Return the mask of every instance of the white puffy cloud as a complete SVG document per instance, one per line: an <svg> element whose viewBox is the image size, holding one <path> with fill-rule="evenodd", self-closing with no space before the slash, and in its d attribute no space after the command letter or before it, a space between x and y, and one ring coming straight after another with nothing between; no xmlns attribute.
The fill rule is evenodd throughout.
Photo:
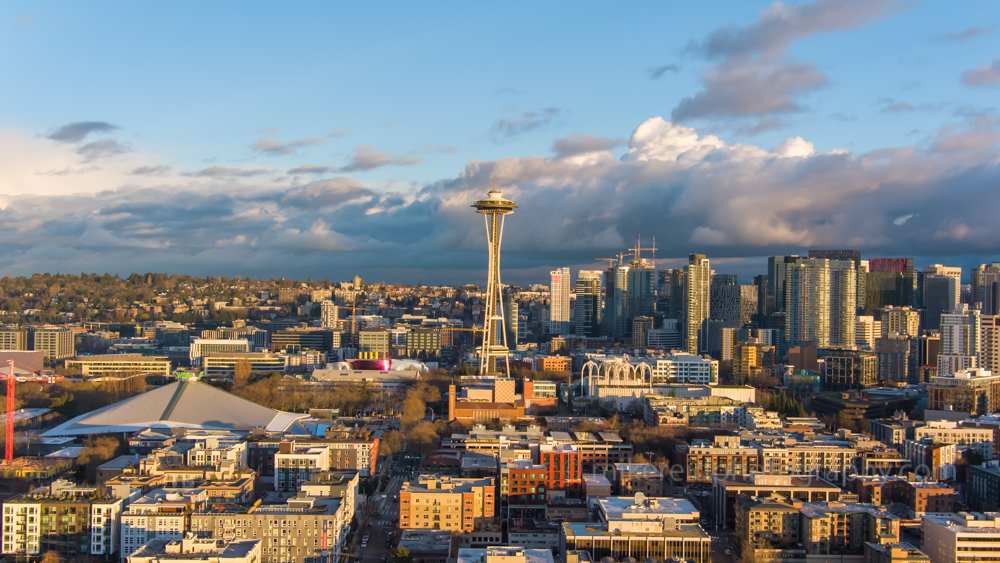
<svg viewBox="0 0 1000 563"><path fill-rule="evenodd" d="M0 131L0 146L22 151L10 157L0 150L0 162L13 165L0 181L16 188L18 178L28 177L48 191L4 189L0 202L0 271L164 271L320 277L361 273L390 281L463 281L479 279L485 266L483 219L469 208L500 178L500 188L520 206L505 222L503 267L514 284L558 264L585 265L632 244L637 236L656 238L659 259L682 257L693 251L739 259L731 263L750 263L753 257L820 247L858 248L867 254L951 257L997 254L1000 226L993 216L1000 203L999 123L980 115L968 128L941 130L929 149L897 147L856 154L840 149L822 152L802 137L792 137L768 149L747 144L732 144L656 116L635 127L621 160L608 156L617 141L579 134L555 142L554 157L527 156L488 161L470 160L456 176L415 189L386 191L344 176L317 180L243 163L239 166L218 165L205 174L184 172L137 151L98 161L102 168L87 172L74 146L46 139L4 144L4 139L23 139ZM975 206L955 205L955 201L976 201Z"/></svg>

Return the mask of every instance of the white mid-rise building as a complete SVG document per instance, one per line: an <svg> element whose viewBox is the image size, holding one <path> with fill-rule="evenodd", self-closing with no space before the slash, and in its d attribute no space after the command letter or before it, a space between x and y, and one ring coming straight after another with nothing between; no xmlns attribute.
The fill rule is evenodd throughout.
<svg viewBox="0 0 1000 563"><path fill-rule="evenodd" d="M923 540L923 550L931 559L931 563L966 563L995 561L1000 560L1000 513L972 514L963 512L949 515L925 515L922 520Z"/></svg>
<svg viewBox="0 0 1000 563"><path fill-rule="evenodd" d="M121 517L121 554L130 554L149 542L155 540L181 540L187 528L187 514L205 505L209 498L206 489L195 488L193 489L157 489L131 503Z"/></svg>
<svg viewBox="0 0 1000 563"><path fill-rule="evenodd" d="M192 341L189 351L189 355L192 365L200 365L201 358L217 353L234 352L250 352L250 345L249 341L241 339L203 339L197 338Z"/></svg>

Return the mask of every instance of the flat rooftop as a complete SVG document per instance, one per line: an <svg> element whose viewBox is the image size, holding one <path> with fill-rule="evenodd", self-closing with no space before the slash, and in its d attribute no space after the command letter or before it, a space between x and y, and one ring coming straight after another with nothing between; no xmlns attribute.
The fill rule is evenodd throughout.
<svg viewBox="0 0 1000 563"><path fill-rule="evenodd" d="M406 548L409 552L449 552L451 543L451 531L417 530L403 530L400 538L399 545Z"/></svg>
<svg viewBox="0 0 1000 563"><path fill-rule="evenodd" d="M657 537L686 538L710 540L708 535L699 525L679 525L673 528L654 532L631 532L625 533L609 532L607 524L589 523L576 523L562 522L563 529L567 536L604 536L622 538L629 536L640 537Z"/></svg>
<svg viewBox="0 0 1000 563"><path fill-rule="evenodd" d="M244 540L227 543L223 540L196 540L200 543L197 550L187 553L167 553L168 545L172 548L178 547L181 541L164 539L154 539L130 555L134 557L160 557L167 560L182 559L216 561L222 559L244 559L252 551L261 544L261 540ZM204 545L214 542L214 546Z"/></svg>
<svg viewBox="0 0 1000 563"><path fill-rule="evenodd" d="M684 498L664 497L644 497L637 505L635 497L623 496L614 496L601 499L598 502L602 512L612 519L652 519L664 516L677 515L697 515L699 511L692 502Z"/></svg>

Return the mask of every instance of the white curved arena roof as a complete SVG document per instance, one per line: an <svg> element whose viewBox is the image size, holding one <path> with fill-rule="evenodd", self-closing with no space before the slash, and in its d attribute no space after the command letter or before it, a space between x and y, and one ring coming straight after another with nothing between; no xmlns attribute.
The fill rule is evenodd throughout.
<svg viewBox="0 0 1000 563"><path fill-rule="evenodd" d="M141 394L74 418L43 433L43 437L132 432L150 428L168 428L181 427L197 429L244 430L263 428L269 431L285 431L297 420L309 417L304 414L289 413L270 409L198 381L179 381Z"/></svg>

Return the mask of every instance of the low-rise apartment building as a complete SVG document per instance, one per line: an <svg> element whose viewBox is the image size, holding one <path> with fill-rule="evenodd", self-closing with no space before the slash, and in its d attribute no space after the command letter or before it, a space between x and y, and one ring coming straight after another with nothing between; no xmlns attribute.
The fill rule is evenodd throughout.
<svg viewBox="0 0 1000 563"><path fill-rule="evenodd" d="M343 504L340 499L319 498L302 496L290 499L285 504L269 505L257 505L250 507L227 506L206 508L191 515L191 532L200 537L226 540L261 541L261 563L301 563L318 562L324 554L341 553L351 523L344 518Z"/></svg>
<svg viewBox="0 0 1000 563"><path fill-rule="evenodd" d="M679 447L685 453L686 481L690 483L712 483L712 475L750 475L758 470L759 453L756 447L751 445L742 445L740 436L714 436L712 444L705 440L695 440L689 445Z"/></svg>
<svg viewBox="0 0 1000 563"><path fill-rule="evenodd" d="M2 554L31 558L52 552L65 560L73 561L93 556L103 559L111 559L119 550L118 540L121 511L125 499L101 494L94 488L77 486L67 481L59 480L47 486L11 498L3 502L3 519Z"/></svg>
<svg viewBox="0 0 1000 563"><path fill-rule="evenodd" d="M417 528L451 530L463 532L472 532L482 528L495 525L498 514L495 480L491 478L479 479L463 479L430 475L422 475L417 479L404 484L399 494L400 516L400 528L405 529Z"/></svg>

